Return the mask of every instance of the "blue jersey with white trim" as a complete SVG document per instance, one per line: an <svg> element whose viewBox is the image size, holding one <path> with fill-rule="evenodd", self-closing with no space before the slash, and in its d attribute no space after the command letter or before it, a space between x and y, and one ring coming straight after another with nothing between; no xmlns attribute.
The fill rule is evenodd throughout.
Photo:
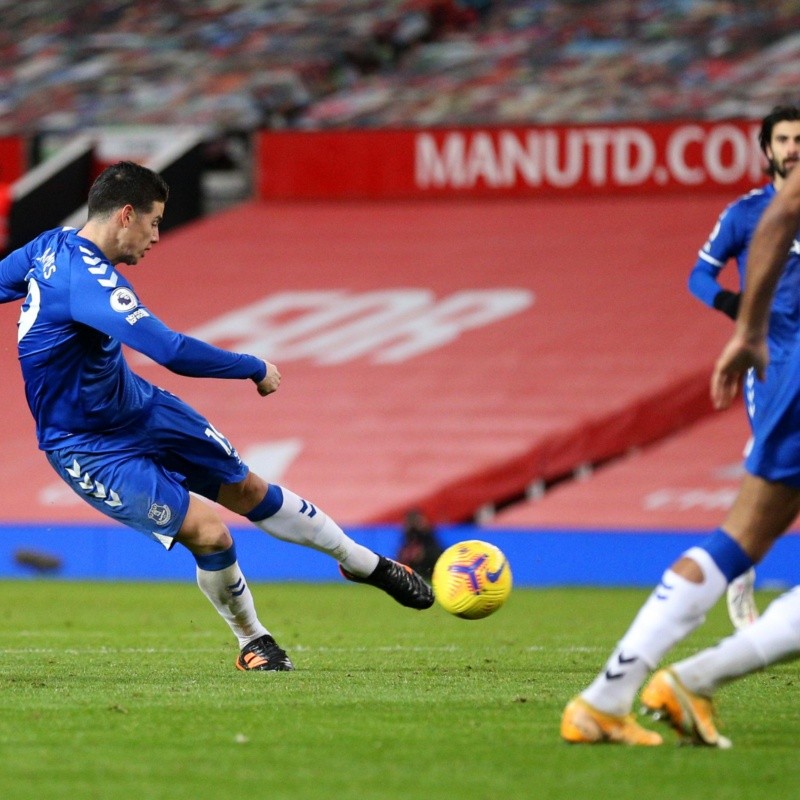
<svg viewBox="0 0 800 800"><path fill-rule="evenodd" d="M129 282L113 266L95 244L79 236L73 228L49 230L0 261L0 303L25 298L19 319L18 350L28 404L35 419L40 450L52 450L67 444L74 447L86 442L97 448L98 434L126 427L144 414L153 398L154 386L130 370L121 349L124 343L172 371L186 376L262 380L266 373L266 364L256 356L232 353L171 330L140 302Z"/></svg>
<svg viewBox="0 0 800 800"><path fill-rule="evenodd" d="M777 192L771 183L741 196L722 212L709 238L699 252L698 259L689 276L689 290L709 307L713 307L714 299L722 287L717 278L729 260L734 259L737 263L740 287L744 287L750 241L762 215ZM800 241L796 237L787 256L786 264L776 289L772 304L768 335L770 358L782 362L795 344L800 326Z"/></svg>

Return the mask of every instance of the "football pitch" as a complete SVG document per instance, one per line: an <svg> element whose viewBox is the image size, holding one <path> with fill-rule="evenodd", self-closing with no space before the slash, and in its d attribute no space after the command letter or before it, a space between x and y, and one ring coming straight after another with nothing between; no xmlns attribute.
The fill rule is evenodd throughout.
<svg viewBox="0 0 800 800"><path fill-rule="evenodd" d="M663 748L567 746L558 737L559 714L568 698L590 680L644 598L643 590L515 590L504 609L484 621L463 621L436 607L423 613L404 609L373 588L343 584L253 584L262 618L296 664L294 673L245 673L234 670L235 640L193 583L89 583L33 580L0 582L0 798L103 799L316 798L484 800L529 798L704 799L796 796L800 784L798 687L800 663L782 665L725 688L718 696L723 729L735 742L730 752L679 746L669 730ZM677 654L711 642L730 629L721 605Z"/></svg>

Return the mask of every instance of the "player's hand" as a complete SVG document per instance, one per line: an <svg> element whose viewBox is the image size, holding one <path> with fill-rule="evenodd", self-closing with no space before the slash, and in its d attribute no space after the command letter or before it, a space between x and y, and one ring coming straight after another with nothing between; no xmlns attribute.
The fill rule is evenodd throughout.
<svg viewBox="0 0 800 800"><path fill-rule="evenodd" d="M754 368L758 377L763 380L765 370L769 360L766 342L762 340L755 343L750 343L737 333L729 340L715 364L711 380L711 399L716 409L725 409L729 407L736 395L743 376L750 368Z"/></svg>
<svg viewBox="0 0 800 800"><path fill-rule="evenodd" d="M265 362L267 369L266 375L261 381L256 384L258 392L262 396L266 396L276 391L280 385L281 375L276 366L269 362Z"/></svg>

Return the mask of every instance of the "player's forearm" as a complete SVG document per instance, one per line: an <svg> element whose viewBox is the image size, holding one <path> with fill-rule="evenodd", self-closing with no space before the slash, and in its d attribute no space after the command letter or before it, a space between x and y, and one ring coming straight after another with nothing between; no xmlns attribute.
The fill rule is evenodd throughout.
<svg viewBox="0 0 800 800"><path fill-rule="evenodd" d="M710 308L714 308L714 300L722 288L710 266L699 260L690 273L687 284L691 294L703 303Z"/></svg>
<svg viewBox="0 0 800 800"><path fill-rule="evenodd" d="M191 377L206 377L236 379L250 379L258 382L264 379L267 371L265 363L260 359L252 355L235 353L221 349L192 337L179 335L179 345L173 349L161 352L155 360L174 372Z"/></svg>
<svg viewBox="0 0 800 800"><path fill-rule="evenodd" d="M264 361L256 356L229 351L190 336L173 331L148 312L130 324L118 315L91 316L93 326L141 353L173 372L190 377L204 377L234 379L250 379L258 383L266 376L267 368Z"/></svg>

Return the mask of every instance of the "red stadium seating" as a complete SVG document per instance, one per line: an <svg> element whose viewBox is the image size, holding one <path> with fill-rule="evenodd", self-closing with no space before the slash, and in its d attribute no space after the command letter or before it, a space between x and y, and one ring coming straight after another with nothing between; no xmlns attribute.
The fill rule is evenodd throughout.
<svg viewBox="0 0 800 800"><path fill-rule="evenodd" d="M710 415L678 434L609 464L583 479L567 481L554 486L539 499L516 504L500 511L489 526L499 528L594 530L601 529L638 532L657 531L712 530L721 523L735 496L743 473L741 451L750 431L743 410L738 403L734 409Z"/></svg>
<svg viewBox="0 0 800 800"><path fill-rule="evenodd" d="M520 495L536 480L566 474L583 462L608 459L687 426L710 412L706 386L711 366L731 327L727 319L700 306L686 291L687 272L727 196L665 198L427 203L245 205L167 234L140 266L126 271L144 302L173 328L196 333L220 345L254 351L277 362L284 376L280 392L263 400L249 384L180 378L135 356L132 363L144 376L184 397L210 418L259 472L306 495L346 524L399 520L406 508L420 505L438 522L470 519L482 506ZM37 451L15 359L14 332L16 310L7 304L0 311L5 336L0 358L5 379L0 386L6 427L0 481L3 519L24 521L98 521L94 511L72 498Z"/></svg>

